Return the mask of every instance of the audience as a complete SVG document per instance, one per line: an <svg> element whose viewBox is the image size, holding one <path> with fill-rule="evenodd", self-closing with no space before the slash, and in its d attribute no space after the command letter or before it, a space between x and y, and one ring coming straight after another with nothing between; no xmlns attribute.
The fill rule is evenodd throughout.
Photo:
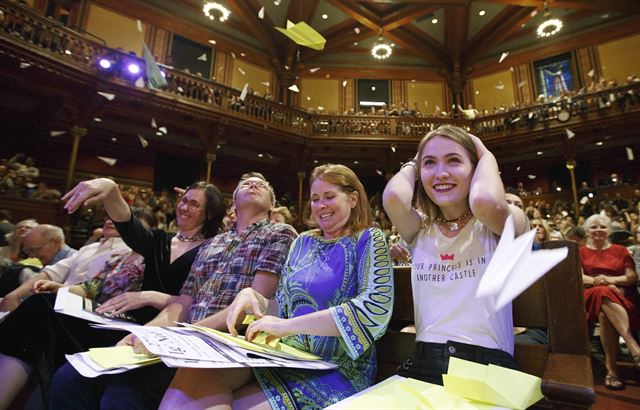
<svg viewBox="0 0 640 410"><path fill-rule="evenodd" d="M284 402L295 408L325 408L374 384L376 370L375 340L383 334L390 319L393 302L393 291L389 256L383 233L371 226L369 206L364 188L353 171L343 165L325 165L316 168L311 175L310 213L315 230L303 233L292 245L287 263L282 271L274 300L250 288L243 289L231 304L226 322L231 334L237 334L235 327L244 316L247 309L259 319L247 328L246 338L250 340L262 331L279 338L284 343L312 353L340 366L334 370L316 371L279 368L226 369L179 369L164 397L160 409L222 406L237 408L280 407Z"/></svg>

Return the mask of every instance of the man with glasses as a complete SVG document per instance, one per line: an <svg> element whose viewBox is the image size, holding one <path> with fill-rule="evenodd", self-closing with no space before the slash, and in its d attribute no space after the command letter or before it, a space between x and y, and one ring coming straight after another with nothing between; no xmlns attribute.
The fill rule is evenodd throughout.
<svg viewBox="0 0 640 410"><path fill-rule="evenodd" d="M269 222L269 213L275 204L275 193L262 174L252 172L243 175L233 194L233 204L236 216L236 220L229 230L210 239L204 243L195 259L178 298L146 325L155 326L174 326L176 322L188 322L226 331L226 318L227 308L240 290L250 286L269 299L274 295L280 272L284 265L290 245L297 233L289 225ZM162 364L145 367L117 375L92 379L83 378L71 365L67 364L58 370L52 382L50 408L92 408L98 401L103 408L157 408L164 393L175 373L175 369L170 369ZM133 345L135 351L143 351L144 346L130 334L119 343ZM197 205L185 202L178 205L183 208Z"/></svg>

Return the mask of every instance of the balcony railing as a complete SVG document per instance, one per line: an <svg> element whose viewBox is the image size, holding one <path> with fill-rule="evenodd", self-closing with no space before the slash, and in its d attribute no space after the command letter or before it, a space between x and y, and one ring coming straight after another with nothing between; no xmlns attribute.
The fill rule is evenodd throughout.
<svg viewBox="0 0 640 410"><path fill-rule="evenodd" d="M533 130L542 130L552 127L564 127L568 121L634 110L640 110L640 83L633 83L623 86L562 99L556 102L537 105L473 119L462 117L348 116L341 116L310 114L304 111L251 95L242 100L240 91L215 82L164 66L163 71L168 84L164 90L149 91L161 97L184 101L208 111L275 128L300 136L331 137L349 136L358 137L376 137L397 136L418 138L442 124L455 124L488 138ZM0 40L49 58L56 64L63 64L101 78L107 74L99 65L100 58L107 57L115 62L134 61L139 67L144 67L144 61L136 56L106 47L94 38L39 15L30 9L4 0L0 0ZM134 82L126 73L114 70L108 79L117 83L133 86Z"/></svg>

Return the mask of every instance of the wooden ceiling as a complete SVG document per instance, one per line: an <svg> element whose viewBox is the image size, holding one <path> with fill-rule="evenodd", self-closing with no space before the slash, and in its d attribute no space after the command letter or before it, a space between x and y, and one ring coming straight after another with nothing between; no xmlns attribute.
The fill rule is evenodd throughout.
<svg viewBox="0 0 640 410"><path fill-rule="evenodd" d="M640 15L640 0L479 0L439 0L431 1L407 0L218 0L231 11L231 17L226 23L212 22L202 14L202 0L147 0L142 3L199 26L210 33L218 33L226 46L249 47L268 58L277 71L285 66L302 68L315 66L328 67L418 67L438 73L445 77L449 74L467 70L475 64L493 59L497 60L503 51L515 52L543 47L588 32L610 29ZM299 47L275 30L273 26L285 26L286 20L307 22L321 33L327 40L324 50L320 51ZM545 3L550 16L563 19L565 28L553 38L539 39L534 29L545 19ZM392 57L382 62L372 59L369 50L380 34L394 49ZM265 10L265 17L261 20L257 14L263 6Z"/></svg>

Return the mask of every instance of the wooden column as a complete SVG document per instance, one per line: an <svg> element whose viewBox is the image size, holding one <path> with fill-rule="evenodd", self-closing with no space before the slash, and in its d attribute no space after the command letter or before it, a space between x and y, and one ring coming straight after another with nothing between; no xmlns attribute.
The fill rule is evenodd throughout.
<svg viewBox="0 0 640 410"><path fill-rule="evenodd" d="M67 193L72 187L79 146L80 139L87 134L87 128L80 127L75 125L71 128L70 132L73 138L72 148L68 168L66 182L65 187Z"/></svg>
<svg viewBox="0 0 640 410"><path fill-rule="evenodd" d="M207 183L211 183L212 169L212 164L215 160L216 158L216 154L214 153L209 152L206 154L207 168L206 177L206 181Z"/></svg>
<svg viewBox="0 0 640 410"><path fill-rule="evenodd" d="M573 159L566 161L566 166L569 171L571 180L572 195L576 218L580 215L579 208L578 200L577 187L574 170L576 163L577 162Z"/></svg>

